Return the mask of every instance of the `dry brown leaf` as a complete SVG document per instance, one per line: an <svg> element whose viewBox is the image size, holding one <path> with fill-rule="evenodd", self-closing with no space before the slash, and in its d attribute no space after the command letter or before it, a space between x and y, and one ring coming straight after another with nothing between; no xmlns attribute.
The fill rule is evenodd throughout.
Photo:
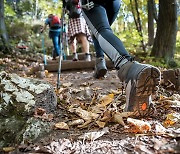
<svg viewBox="0 0 180 154"><path fill-rule="evenodd" d="M46 120L49 121L53 120L54 116L53 114L43 114L41 118Z"/></svg>
<svg viewBox="0 0 180 154"><path fill-rule="evenodd" d="M49 78L51 78L55 76L51 73L47 73L49 74L45 76Z"/></svg>
<svg viewBox="0 0 180 154"><path fill-rule="evenodd" d="M4 147L3 150L5 152L10 152L16 149L15 148L15 147Z"/></svg>
<svg viewBox="0 0 180 154"><path fill-rule="evenodd" d="M79 139L88 140L94 141L95 140L107 133L109 132L109 128L107 127L103 128L101 131L95 132L90 132L86 133L83 135L79 136Z"/></svg>
<svg viewBox="0 0 180 154"><path fill-rule="evenodd" d="M101 121L105 121L103 122L107 121L110 121L111 117L112 119L111 113L108 109L107 111L105 111L102 118L101 117Z"/></svg>
<svg viewBox="0 0 180 154"><path fill-rule="evenodd" d="M70 126L73 126L80 125L84 123L84 120L82 119L78 119L76 120L71 121L67 124Z"/></svg>
<svg viewBox="0 0 180 154"><path fill-rule="evenodd" d="M86 121L81 125L76 126L79 128L86 128L88 125L89 124L93 121L89 120L87 121Z"/></svg>
<svg viewBox="0 0 180 154"><path fill-rule="evenodd" d="M72 83L70 82L66 82L68 83L63 83L62 86L64 87L68 87L72 86Z"/></svg>
<svg viewBox="0 0 180 154"><path fill-rule="evenodd" d="M132 112L126 112L118 113L120 112L116 112L113 114L112 121L120 124L124 126L125 126L125 124L123 118L126 117L126 118L132 115Z"/></svg>
<svg viewBox="0 0 180 154"><path fill-rule="evenodd" d="M121 92L122 94L122 90L115 90L111 89L111 93L115 94L116 95L120 94Z"/></svg>
<svg viewBox="0 0 180 154"><path fill-rule="evenodd" d="M38 116L36 115L41 116L47 111L45 109L41 108L36 108L35 111L34 116Z"/></svg>
<svg viewBox="0 0 180 154"><path fill-rule="evenodd" d="M68 110L73 113L74 112L75 113L80 117L86 121L87 121L98 118L99 115L95 113L86 111L87 110L84 110L80 107L76 108L72 108Z"/></svg>
<svg viewBox="0 0 180 154"><path fill-rule="evenodd" d="M107 94L109 95L102 96L99 101L101 103L96 106L100 107L105 107L111 103L114 99L114 94Z"/></svg>
<svg viewBox="0 0 180 154"><path fill-rule="evenodd" d="M60 123L56 123L55 126L56 129L69 130L69 126L64 122L58 122Z"/></svg>
<svg viewBox="0 0 180 154"><path fill-rule="evenodd" d="M104 128L106 123L101 121L96 121L96 123L100 128Z"/></svg>
<svg viewBox="0 0 180 154"><path fill-rule="evenodd" d="M55 93L58 94L59 94L66 88L62 88L58 89L55 89Z"/></svg>

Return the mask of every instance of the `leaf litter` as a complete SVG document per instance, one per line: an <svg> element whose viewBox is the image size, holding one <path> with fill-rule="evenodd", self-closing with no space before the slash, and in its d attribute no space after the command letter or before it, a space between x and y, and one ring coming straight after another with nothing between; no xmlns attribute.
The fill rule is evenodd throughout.
<svg viewBox="0 0 180 154"><path fill-rule="evenodd" d="M110 70L106 78L98 80L92 77L93 71L89 70L90 71L80 71L62 72L61 77L62 87L58 90L55 89L58 99L58 108L54 115L48 115L44 109L40 108L35 109L34 116L43 120L54 121L54 132L46 136L35 143L24 146L20 145L18 150L24 152L28 151L52 153L62 153L66 154L73 153L176 153L180 152L180 143L179 139L180 135L180 95L179 91L167 90L165 86L160 86L160 89L158 93L153 99L156 110L155 114L143 119L135 119L131 118L131 113L122 112L125 105L125 96L115 70ZM41 63L42 56L37 57L32 64L26 59L33 59L32 55L24 56L17 55L14 57L9 56L0 59L0 65L6 65L7 72L15 72L19 75L25 77L37 77L33 70L34 67ZM46 80L56 87L56 73L51 73L45 70L45 76L44 80ZM14 150L14 147L4 147L4 151L8 152Z"/></svg>

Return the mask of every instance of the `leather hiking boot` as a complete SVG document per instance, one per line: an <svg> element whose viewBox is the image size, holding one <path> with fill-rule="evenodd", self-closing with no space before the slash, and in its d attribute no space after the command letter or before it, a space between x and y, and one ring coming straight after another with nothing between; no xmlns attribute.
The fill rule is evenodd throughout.
<svg viewBox="0 0 180 154"><path fill-rule="evenodd" d="M88 53L86 53L85 56L85 61L91 61L91 55Z"/></svg>
<svg viewBox="0 0 180 154"><path fill-rule="evenodd" d="M147 116L153 112L151 95L156 93L158 89L159 83L160 85L161 74L159 69L153 66L145 64L141 64L137 62L133 61L133 62L125 60L120 65L118 72L118 76L122 82L123 82L126 89L126 103L125 112L132 112L132 116L141 117Z"/></svg>
<svg viewBox="0 0 180 154"><path fill-rule="evenodd" d="M107 69L105 59L102 57L98 58L96 58L95 67L94 77L98 79L99 78L104 77L107 72Z"/></svg>
<svg viewBox="0 0 180 154"><path fill-rule="evenodd" d="M52 60L57 60L55 59L59 56L58 55L55 50L53 50L52 55Z"/></svg>
<svg viewBox="0 0 180 154"><path fill-rule="evenodd" d="M78 61L78 54L77 53L73 53L73 59L71 60L75 61Z"/></svg>

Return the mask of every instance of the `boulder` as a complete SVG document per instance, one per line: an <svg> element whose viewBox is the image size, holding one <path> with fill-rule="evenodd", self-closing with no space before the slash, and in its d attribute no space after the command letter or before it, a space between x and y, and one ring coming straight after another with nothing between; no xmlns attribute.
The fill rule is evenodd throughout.
<svg viewBox="0 0 180 154"><path fill-rule="evenodd" d="M52 86L48 83L42 80L33 79L29 78L24 78L19 76L15 74L9 74L5 72L0 72L0 148L4 147L11 146L22 143L31 142L41 137L51 131L53 123L49 121L43 120L40 118L34 117L34 113L36 108L44 108L47 114L53 114L54 110L56 109L57 101L56 95Z"/></svg>

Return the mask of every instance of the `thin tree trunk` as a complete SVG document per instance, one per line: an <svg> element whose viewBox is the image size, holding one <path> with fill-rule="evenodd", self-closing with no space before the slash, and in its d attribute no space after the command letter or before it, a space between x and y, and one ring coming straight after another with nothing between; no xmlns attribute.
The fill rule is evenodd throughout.
<svg viewBox="0 0 180 154"><path fill-rule="evenodd" d="M160 57L164 58L167 63L168 63L174 59L175 47L176 43L177 27L177 1L175 0L159 0L159 14L158 19L156 36L154 42L154 43L151 54L153 56Z"/></svg>
<svg viewBox="0 0 180 154"><path fill-rule="evenodd" d="M130 0L131 6L131 8L132 12L136 27L138 32L141 37L141 44L144 52L145 50L146 52L146 46L145 48L143 37L142 26L140 16L140 14L138 10L139 6L138 8L138 4L137 0L135 0L135 10L134 12L134 9L133 5L132 0ZM136 19L136 15L137 13L137 17ZM135 11L137 11L136 12L135 14Z"/></svg>
<svg viewBox="0 0 180 154"><path fill-rule="evenodd" d="M2 42L4 46L4 49L9 51L10 48L8 36L6 29L4 18L4 0L0 0L0 35Z"/></svg>
<svg viewBox="0 0 180 154"><path fill-rule="evenodd" d="M35 0L35 8L34 19L37 19L38 14L38 10L39 4L38 0Z"/></svg>
<svg viewBox="0 0 180 154"><path fill-rule="evenodd" d="M148 12L148 45L151 46L153 45L154 39L154 0L148 0L147 4Z"/></svg>

